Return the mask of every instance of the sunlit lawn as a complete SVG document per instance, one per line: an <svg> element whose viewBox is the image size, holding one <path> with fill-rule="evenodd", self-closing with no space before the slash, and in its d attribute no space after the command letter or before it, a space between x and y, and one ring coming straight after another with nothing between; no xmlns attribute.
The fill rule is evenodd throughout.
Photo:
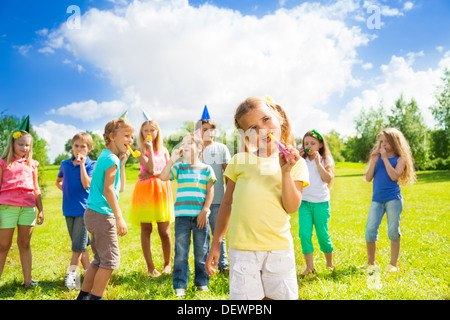
<svg viewBox="0 0 450 320"><path fill-rule="evenodd" d="M372 184L363 181L365 165L352 163L337 163L331 202L332 212L329 228L334 247L336 271L331 273L325 269L325 261L314 236L316 278L305 280L299 276L299 299L318 300L328 299L341 300L356 299L387 300L398 299L449 299L450 263L449 215L450 203L449 197L450 173L446 171L418 172L418 183L401 189L406 204L401 219L402 244L399 262L400 271L393 274L382 271L389 262L390 253L385 217L380 228L377 256L377 262L381 270L371 274L356 268L366 262L366 253L364 235L366 218L370 202ZM39 282L39 287L27 290L21 286L23 279L19 256L16 244L11 248L0 283L0 299L32 300L37 299L74 300L79 291L64 288L63 282L70 260L70 241L61 211L61 193L54 185L58 167L50 166L45 170L48 184L44 205L45 223L35 228L32 239L33 261L33 279ZM121 252L121 268L114 273L103 299L177 299L173 293L171 276L152 278L147 275L140 244L140 229L128 223L129 233L119 240ZM187 299L228 299L228 275L216 274L210 279L210 293L198 293L193 288L193 262L191 258L191 286L187 293ZM137 166L129 166L127 170L127 184L125 192L120 195L120 204L127 222L131 195L138 172ZM291 221L297 260L297 271L299 275L305 268L298 235L298 215L293 214ZM161 246L158 235L155 231L152 236L153 255L156 266L161 269L163 265Z"/></svg>

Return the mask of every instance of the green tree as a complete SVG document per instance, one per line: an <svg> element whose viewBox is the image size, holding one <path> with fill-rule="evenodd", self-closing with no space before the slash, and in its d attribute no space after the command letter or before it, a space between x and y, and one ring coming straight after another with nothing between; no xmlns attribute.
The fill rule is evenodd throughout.
<svg viewBox="0 0 450 320"><path fill-rule="evenodd" d="M395 103L391 110L391 115L388 116L388 127L394 127L400 130L408 141L410 145L412 154L417 164L423 163L427 157L426 128L424 121L417 103L413 97L408 104L404 99L402 94L395 102Z"/></svg>
<svg viewBox="0 0 450 320"><path fill-rule="evenodd" d="M335 162L341 162L345 161L345 144L343 139L340 135L336 130L331 130L325 137L326 140L331 153Z"/></svg>
<svg viewBox="0 0 450 320"><path fill-rule="evenodd" d="M344 155L347 160L355 162L367 162L372 148L376 141L379 132L386 126L387 122L384 115L383 107L380 105L378 109L372 108L368 110L363 109L358 117L355 121L357 135L353 137L349 137L345 143L345 150Z"/></svg>
<svg viewBox="0 0 450 320"><path fill-rule="evenodd" d="M450 70L446 69L442 78L443 83L438 88L438 92L436 96L437 103L431 107L432 114L437 122L436 129L430 132L430 144L431 158L448 158L450 155L450 150L449 146L450 140Z"/></svg>
<svg viewBox="0 0 450 320"><path fill-rule="evenodd" d="M195 123L191 121L184 121L182 127L179 129L174 133L169 136L164 138L163 141L164 146L166 147L169 153L170 154L171 154L173 149L180 144L184 135L190 132L194 132L194 127Z"/></svg>

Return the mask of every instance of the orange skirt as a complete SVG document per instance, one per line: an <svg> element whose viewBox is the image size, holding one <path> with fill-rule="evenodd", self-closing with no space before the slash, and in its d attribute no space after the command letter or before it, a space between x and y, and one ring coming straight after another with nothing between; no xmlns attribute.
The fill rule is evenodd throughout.
<svg viewBox="0 0 450 320"><path fill-rule="evenodd" d="M131 200L131 207L130 218L133 224L138 225L141 223L174 222L174 209L173 196L170 181L163 181L157 177L152 177L144 180L138 180L134 189Z"/></svg>

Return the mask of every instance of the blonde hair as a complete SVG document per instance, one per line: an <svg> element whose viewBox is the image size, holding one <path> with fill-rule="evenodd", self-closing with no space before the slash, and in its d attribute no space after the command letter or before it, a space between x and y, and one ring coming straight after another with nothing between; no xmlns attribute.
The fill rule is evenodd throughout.
<svg viewBox="0 0 450 320"><path fill-rule="evenodd" d="M259 97L249 97L240 104L236 110L234 118L235 120L235 125L237 129L242 129L240 125L239 121L241 117L251 110L258 108L265 105L274 112L275 116L277 116L280 121L281 127L281 136L280 138L281 142L287 145L295 146L295 140L291 132L291 126L288 118L283 108L279 105L267 99ZM248 151L248 137L246 137L245 146L245 150Z"/></svg>
<svg viewBox="0 0 450 320"><path fill-rule="evenodd" d="M399 185L405 185L414 183L416 180L416 175L415 173L413 159L410 147L408 142L402 133L402 132L395 128L384 128L378 135L377 140L372 150L372 152L379 150L381 145L380 140L383 135L386 138L392 148L394 153L398 156L402 158L405 163L405 167L401 175L398 180Z"/></svg>
<svg viewBox="0 0 450 320"><path fill-rule="evenodd" d="M87 145L88 149L91 150L93 149L93 141L92 137L89 133L85 132L80 132L76 134L75 134L72 139L71 141L72 145L76 140L80 140Z"/></svg>
<svg viewBox="0 0 450 320"><path fill-rule="evenodd" d="M27 131L21 130L14 130L16 131L12 132L8 140L8 143L1 157L4 161L7 167L8 166L14 161L14 142L21 137L25 136L29 136L31 139L30 149L29 149L28 153L25 157L27 161L26 164L29 166L31 166L33 154L32 145L33 147L33 136L29 133ZM16 139L13 135L17 132L20 132L20 136Z"/></svg>
<svg viewBox="0 0 450 320"><path fill-rule="evenodd" d="M117 118L119 119L114 119L108 122L105 126L103 137L105 142L106 147L111 141L109 135L112 133L114 136L118 130L122 128L129 128L133 130L134 130L134 127L129 120L121 118Z"/></svg>
<svg viewBox="0 0 450 320"><path fill-rule="evenodd" d="M160 152L163 148L163 139L161 135L161 131L159 126L157 122L153 120L147 120L142 123L139 133L138 140L138 144L140 148L144 149L145 144L144 143L146 139L143 134L143 130L144 126L149 125L153 128L158 132L156 139L151 139L156 143L154 143L156 151Z"/></svg>
<svg viewBox="0 0 450 320"><path fill-rule="evenodd" d="M191 141L195 143L197 146L198 147L202 147L203 149L203 139L202 141L201 137L194 133L188 133L183 136L183 140L187 138L191 138Z"/></svg>

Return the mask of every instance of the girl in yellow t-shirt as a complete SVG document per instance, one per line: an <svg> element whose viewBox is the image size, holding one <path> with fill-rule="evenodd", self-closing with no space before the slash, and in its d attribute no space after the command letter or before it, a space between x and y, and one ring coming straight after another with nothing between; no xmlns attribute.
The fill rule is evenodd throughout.
<svg viewBox="0 0 450 320"><path fill-rule="evenodd" d="M303 188L309 185L308 171L304 160L293 146L295 143L291 133L290 123L283 108L269 99L250 97L240 104L235 113L235 124L240 133L244 151L236 154L229 163L224 174L227 179L227 185L220 209L211 248L204 267L211 276L215 271L220 253L220 244L228 228L228 237L230 250L230 299L298 299L298 289L292 236L290 232L290 214L297 211L301 202Z"/></svg>

